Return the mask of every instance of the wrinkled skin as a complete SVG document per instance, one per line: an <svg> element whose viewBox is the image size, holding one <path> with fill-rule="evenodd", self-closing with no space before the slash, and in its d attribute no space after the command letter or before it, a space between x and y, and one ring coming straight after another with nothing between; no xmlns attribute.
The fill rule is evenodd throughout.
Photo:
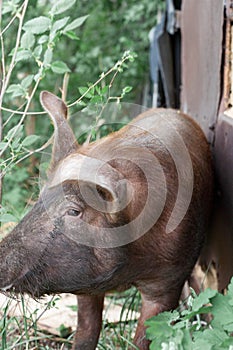
<svg viewBox="0 0 233 350"><path fill-rule="evenodd" d="M113 290L123 290L135 285L142 294L142 306L134 341L140 350L149 350L149 343L145 338L145 320L163 311L177 307L184 283L188 279L197 260L205 238L212 202L212 172L210 156L207 143L198 127L188 119L183 121L189 128L180 131L187 144L193 164L194 178L194 189L191 202L186 214L182 221L172 233L166 233L166 225L173 209L177 194L178 183L176 170L173 160L164 146L156 144L152 148L163 167L168 189L165 208L154 226L138 239L125 245L112 248L100 248L80 244L69 236L70 227L74 227L79 237L81 221L87 222L98 229L102 227L111 229L130 222L143 208L148 187L143 174L132 162L119 159L108 163L136 186L133 199L124 209L115 215L98 211L87 204L80 193L79 181L66 179L61 186L45 187L38 201L32 209L11 233L0 243L0 288L11 288L14 292L27 293L37 298L46 294L69 292L78 295L78 326L73 346L73 350L94 350L97 344L101 327L104 296L106 292ZM150 135L130 135L127 142L134 142L138 145L143 136L143 144L151 144ZM103 139L107 146L113 138L124 138L124 130ZM100 189L99 194L109 201L111 197L106 189ZM89 154L92 145L80 149L81 154Z"/></svg>
<svg viewBox="0 0 233 350"><path fill-rule="evenodd" d="M10 267L14 272L15 276L14 284L15 292L25 292L37 297L47 294L59 292L64 292L85 293L90 291L95 294L106 290L104 289L115 288L120 282L116 279L121 273L122 265L127 263L127 255L125 252L126 248L116 249L98 249L78 244L69 238L64 234L66 227L68 221L75 221L77 226L81 215L84 221L87 215L89 221L96 221L96 216L98 219L98 225L108 226L109 224L104 216L98 217L95 211L84 207L81 201L78 188L75 183L65 183L62 190L55 188L50 190L36 204L11 234L0 245L1 252L5 252L9 248L13 256L9 255ZM19 245L24 248L20 251L22 258L17 255L17 260L12 253L17 250ZM0 271L4 271L4 261L6 264L5 269L9 275L8 259L3 261ZM65 205L62 201L64 193L67 201ZM7 281L2 279L3 273L0 281L1 285ZM82 210L82 212L76 216L76 211ZM29 258L25 267L25 257ZM40 228L38 233L38 222L40 222ZM13 281L6 282L9 284ZM44 204L46 201L46 209ZM23 269L23 277L21 272Z"/></svg>

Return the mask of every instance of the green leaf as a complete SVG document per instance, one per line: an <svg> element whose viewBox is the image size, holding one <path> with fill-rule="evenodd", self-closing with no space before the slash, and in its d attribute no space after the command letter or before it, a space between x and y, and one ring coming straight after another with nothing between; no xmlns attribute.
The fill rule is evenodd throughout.
<svg viewBox="0 0 233 350"><path fill-rule="evenodd" d="M68 32L64 32L64 33L69 39L74 40L80 40L78 36L77 36L75 32L71 31L66 31Z"/></svg>
<svg viewBox="0 0 233 350"><path fill-rule="evenodd" d="M12 138L14 134L14 138L15 137L19 136L22 132L23 131L23 127L21 124L18 128L18 125L14 126L12 129L11 128L8 132L6 136L7 141L8 140Z"/></svg>
<svg viewBox="0 0 233 350"><path fill-rule="evenodd" d="M79 87L78 89L81 95L84 95L85 93L85 97L88 98L93 98L94 96L94 88L93 88L89 90L89 87Z"/></svg>
<svg viewBox="0 0 233 350"><path fill-rule="evenodd" d="M78 102L77 105L83 107L87 106L87 104L83 101L82 100Z"/></svg>
<svg viewBox="0 0 233 350"><path fill-rule="evenodd" d="M17 152L19 152L21 148L21 143L20 145L21 137L17 137L15 138L14 139L12 143L12 146L11 147Z"/></svg>
<svg viewBox="0 0 233 350"><path fill-rule="evenodd" d="M18 90L19 88L21 92L20 85L18 84L11 84L6 91L6 93L12 93Z"/></svg>
<svg viewBox="0 0 233 350"><path fill-rule="evenodd" d="M147 339L153 340L153 339L162 337L167 338L173 335L173 330L171 326L170 326L165 322L155 322L153 326L154 327L151 327L146 329L146 333Z"/></svg>
<svg viewBox="0 0 233 350"><path fill-rule="evenodd" d="M129 93L132 89L132 87L131 86L127 86L123 88L123 94Z"/></svg>
<svg viewBox="0 0 233 350"><path fill-rule="evenodd" d="M228 286L228 294L231 294L233 297L233 276Z"/></svg>
<svg viewBox="0 0 233 350"><path fill-rule="evenodd" d="M232 305L228 304L230 299L228 295L217 294L213 299L213 304L212 313L214 317L212 324L220 323L223 328L228 331L233 332L233 309Z"/></svg>
<svg viewBox="0 0 233 350"><path fill-rule="evenodd" d="M213 346L217 346L218 349L223 342L228 339L228 338L227 334L223 331L218 329L208 329L203 332L199 331L198 331L193 334L194 338L194 350L201 350L199 349L212 350Z"/></svg>
<svg viewBox="0 0 233 350"><path fill-rule="evenodd" d="M2 15L4 15L10 12L13 13L15 12L15 9L12 3L6 3L4 2L2 6L3 6L2 9Z"/></svg>
<svg viewBox="0 0 233 350"><path fill-rule="evenodd" d="M67 327L63 324L61 324L58 329L60 333L60 335L62 338L67 337L72 333L72 329L71 327Z"/></svg>
<svg viewBox="0 0 233 350"><path fill-rule="evenodd" d="M211 298L213 298L217 293L217 291L209 288L207 288L207 289L198 295L194 300L192 306L192 311L195 312L197 311L204 306L204 305L209 303Z"/></svg>
<svg viewBox="0 0 233 350"><path fill-rule="evenodd" d="M7 142L0 142L0 150L4 149L7 144Z"/></svg>
<svg viewBox="0 0 233 350"><path fill-rule="evenodd" d="M52 6L51 11L50 11L52 15L56 15L60 14L64 12L70 8L75 4L76 0L59 0Z"/></svg>
<svg viewBox="0 0 233 350"><path fill-rule="evenodd" d="M39 46L36 46L35 50L33 52L34 57L37 59L39 59L42 53L43 49L42 45L37 45Z"/></svg>
<svg viewBox="0 0 233 350"><path fill-rule="evenodd" d="M228 291L229 303L232 307L233 305L233 279L232 277L230 284L228 286Z"/></svg>
<svg viewBox="0 0 233 350"><path fill-rule="evenodd" d="M86 20L89 16L90 15L85 15L87 16L83 16L76 19L69 24L65 27L64 32L71 31L81 26Z"/></svg>
<svg viewBox="0 0 233 350"><path fill-rule="evenodd" d="M182 314L182 321L181 321L175 325L174 324L175 329L177 327L179 328L181 323L191 319L193 317L199 314L204 314L211 313L212 309L212 306L207 306L209 307L202 307L197 310L198 311L186 310L182 311L181 316Z"/></svg>
<svg viewBox="0 0 233 350"><path fill-rule="evenodd" d="M54 22L53 27L52 25L51 33L55 33L66 25L70 17L65 17L61 19Z"/></svg>
<svg viewBox="0 0 233 350"><path fill-rule="evenodd" d="M17 222L17 219L11 214L7 214L8 213L4 214L1 214L0 217L0 222L4 223L13 222Z"/></svg>
<svg viewBox="0 0 233 350"><path fill-rule="evenodd" d="M35 42L35 38L31 31L27 31L22 35L21 40L21 47L25 49L28 49L34 46Z"/></svg>
<svg viewBox="0 0 233 350"><path fill-rule="evenodd" d="M162 313L157 315L146 321L145 325L149 327L146 329L146 333L147 339L152 340L157 337L162 337L160 336L168 337L172 335L173 331L172 326L170 326L170 323L172 319L172 312L164 312Z"/></svg>
<svg viewBox="0 0 233 350"><path fill-rule="evenodd" d="M192 343L192 339L190 333L188 329L184 329L183 332L183 342L182 340L183 349L185 349L192 350L193 348Z"/></svg>
<svg viewBox="0 0 233 350"><path fill-rule="evenodd" d="M25 31L29 31L34 34L41 34L49 30L51 24L51 20L48 18L44 16L40 16L26 22L23 27L23 28Z"/></svg>
<svg viewBox="0 0 233 350"><path fill-rule="evenodd" d="M43 69L42 71L39 71L34 77L34 81L36 82L41 79L44 78L45 74Z"/></svg>
<svg viewBox="0 0 233 350"><path fill-rule="evenodd" d="M71 309L73 311L77 312L78 308L78 306L76 305L67 305L66 307Z"/></svg>
<svg viewBox="0 0 233 350"><path fill-rule="evenodd" d="M24 140L23 139L22 146L26 147L30 146L39 140L37 139L40 139L40 136L36 135L31 135L27 136Z"/></svg>
<svg viewBox="0 0 233 350"><path fill-rule="evenodd" d="M71 72L70 71L69 67L63 62L61 61L56 61L52 63L51 68L53 72L59 74L63 74L67 72Z"/></svg>
<svg viewBox="0 0 233 350"><path fill-rule="evenodd" d="M107 94L109 90L109 86L107 86L103 87L100 91L100 95L103 95L101 96L106 95L106 92Z"/></svg>
<svg viewBox="0 0 233 350"><path fill-rule="evenodd" d="M94 96L93 96L90 101L90 103L95 104L101 104L102 102L102 97L98 95Z"/></svg>
<svg viewBox="0 0 233 350"><path fill-rule="evenodd" d="M48 37L49 39L48 35L42 35L38 40L38 44L43 44L47 42L48 42Z"/></svg>
<svg viewBox="0 0 233 350"><path fill-rule="evenodd" d="M53 55L53 50L50 48L48 48L45 53L44 58L44 63L45 67L48 67L51 63Z"/></svg>
<svg viewBox="0 0 233 350"><path fill-rule="evenodd" d="M23 60L27 60L31 58L32 56L32 54L30 50L24 49L19 49L16 55L16 57L15 61L18 62Z"/></svg>
<svg viewBox="0 0 233 350"><path fill-rule="evenodd" d="M20 84L11 84L8 88L6 92L7 93L11 93L13 98L14 97L24 96L25 92L23 88L22 88Z"/></svg>
<svg viewBox="0 0 233 350"><path fill-rule="evenodd" d="M27 76L22 80L21 85L23 89L26 89L32 84L34 77L33 75L29 75Z"/></svg>
<svg viewBox="0 0 233 350"><path fill-rule="evenodd" d="M13 0L11 1L3 1L2 4L2 14L5 14L11 12L12 15L17 13L18 9L20 5L20 3L19 5L20 0Z"/></svg>

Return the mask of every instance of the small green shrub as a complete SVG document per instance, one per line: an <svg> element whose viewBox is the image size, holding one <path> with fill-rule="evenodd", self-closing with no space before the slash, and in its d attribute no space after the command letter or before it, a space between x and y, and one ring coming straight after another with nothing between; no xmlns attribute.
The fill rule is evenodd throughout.
<svg viewBox="0 0 233 350"><path fill-rule="evenodd" d="M146 321L147 329L147 338L152 341L150 346L150 350L225 350L233 350L233 344L233 278L228 287L227 293L223 295L212 289L207 289L197 296L193 294L189 298L187 302L187 307L183 310L179 309L171 312L164 312ZM201 316L208 314L212 316L211 322L205 322L201 320Z"/></svg>

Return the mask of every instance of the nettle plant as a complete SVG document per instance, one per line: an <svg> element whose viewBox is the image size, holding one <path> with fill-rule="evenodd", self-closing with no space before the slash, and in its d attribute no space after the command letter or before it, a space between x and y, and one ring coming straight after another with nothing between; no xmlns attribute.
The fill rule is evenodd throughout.
<svg viewBox="0 0 233 350"><path fill-rule="evenodd" d="M71 12L77 7L77 0L43 1L38 1L33 9L32 1L13 0L11 1L3 1L0 16L1 25L0 32L2 82L0 90L0 200L4 204L0 208L0 222L16 221L15 216L19 216L24 211L24 207L28 204L29 193L28 189L35 185L35 180L30 179L34 176L38 176L38 170L39 158L30 165L28 160L30 156L37 157L50 143L46 140L52 131L48 118L40 116L44 112L34 112L40 108L38 104L40 90L47 89L61 91L63 100L67 98L68 82L71 69L64 60L59 59L59 54L69 43L75 46L79 39L77 33L88 18L88 14L72 20ZM87 86L76 87L78 99L69 105L81 109L90 104L106 103L113 99L120 100L130 91L131 87L126 86L118 96L111 96L111 88L116 77L120 73L127 67L127 62L134 60L135 55L128 50L107 72L103 72L95 83L88 83ZM31 119L38 115L37 121ZM24 159L27 163L20 164ZM10 171L14 168L14 174ZM24 187L18 185L24 183ZM11 203L12 208L7 204ZM35 13L40 14L35 17ZM15 167L18 163L20 167Z"/></svg>
<svg viewBox="0 0 233 350"><path fill-rule="evenodd" d="M194 292L190 295L186 302L186 306L171 312L164 312L146 321L147 329L147 338L151 340L150 350L160 349L165 350L233 350L233 277L225 295L219 293L215 290L208 288L197 296ZM207 319L212 318L210 322L203 321L203 315L208 315Z"/></svg>

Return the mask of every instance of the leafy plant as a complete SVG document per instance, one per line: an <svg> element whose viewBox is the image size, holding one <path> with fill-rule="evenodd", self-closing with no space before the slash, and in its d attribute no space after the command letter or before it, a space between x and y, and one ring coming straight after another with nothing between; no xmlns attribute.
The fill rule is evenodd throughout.
<svg viewBox="0 0 233 350"><path fill-rule="evenodd" d="M187 304L187 308L183 310L177 310L169 312L164 312L146 321L147 329L146 333L149 340L151 340L150 350L158 349L167 350L171 349L178 350L221 350L225 349L232 350L233 346L233 339L232 335L233 331L233 277L229 285L227 293L223 295L214 290L207 289L197 296L193 294L189 297ZM202 315L208 314L212 314L212 320L208 323L201 320Z"/></svg>
<svg viewBox="0 0 233 350"><path fill-rule="evenodd" d="M71 47L76 47L79 40L77 33L82 25L88 20L89 15L73 16L79 11L75 0L44 1L12 0L11 2L3 1L0 35L1 49L2 83L0 94L0 194L4 208L0 214L0 222L4 222L8 219L19 218L25 211L25 207L31 204L38 194L38 189L35 194L30 194L36 183L33 177L38 178L40 153L48 146L47 139L53 133L49 118L45 118L38 103L40 90L45 89L54 91L61 90L63 98L67 96L69 75L73 70L69 55L63 55L63 51L68 53ZM73 113L87 106L94 106L98 104L105 104L113 98L119 101L130 91L131 87L123 87L119 96L113 97L112 89L118 74L127 69L127 61L133 61L135 56L127 50L121 59L117 59L109 69L101 72L95 83L91 83L83 81L81 86L75 88L75 101L70 105ZM94 127L98 127L98 117ZM82 95L77 99L78 92ZM36 7L36 17L33 3Z"/></svg>
<svg viewBox="0 0 233 350"><path fill-rule="evenodd" d="M1 1L0 35L1 51L1 62L2 82L0 92L0 197L4 207L0 215L0 223L19 215L30 201L30 189L36 183L30 178L38 175L38 155L46 146L45 142L47 135L51 135L49 120L36 123L34 117L37 113L31 112L34 107L38 108L38 94L45 86L44 77L52 74L50 81L55 87L58 77L71 71L64 60L58 60L55 54L58 49L61 38L65 36L67 41L73 41L77 40L76 32L89 16L82 16L72 20L70 16L63 16L76 4L76 0L65 0L53 1L43 5L36 1L23 0ZM25 159L26 159L24 166L15 167ZM37 136L37 124L40 131L41 136ZM34 158L28 159L33 154ZM23 182L23 186L18 185ZM35 4L37 9L35 13Z"/></svg>

